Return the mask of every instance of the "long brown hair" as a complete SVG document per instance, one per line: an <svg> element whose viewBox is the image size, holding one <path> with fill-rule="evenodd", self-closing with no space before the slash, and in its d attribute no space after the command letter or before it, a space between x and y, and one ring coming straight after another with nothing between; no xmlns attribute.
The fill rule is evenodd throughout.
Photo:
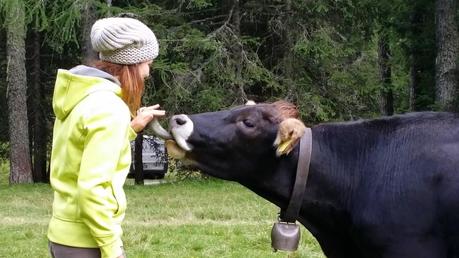
<svg viewBox="0 0 459 258"><path fill-rule="evenodd" d="M141 98L143 94L144 90L144 79L140 75L139 64L125 65L112 63L104 61L98 60L91 65L96 68L106 72L118 78L121 84L122 94L122 98L129 108L132 116L135 116L136 112L140 107L141 103Z"/></svg>

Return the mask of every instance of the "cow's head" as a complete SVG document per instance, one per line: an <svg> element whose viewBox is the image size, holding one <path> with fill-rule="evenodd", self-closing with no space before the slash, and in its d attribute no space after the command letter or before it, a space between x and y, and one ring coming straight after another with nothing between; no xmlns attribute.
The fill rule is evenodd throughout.
<svg viewBox="0 0 459 258"><path fill-rule="evenodd" d="M170 155L176 158L184 159L189 161L205 173L213 176L229 180L235 180L250 176L255 171L262 171L273 167L279 156L287 154L293 149L304 132L305 126L298 118L298 112L295 106L285 101L281 101L268 104L246 105L223 111L190 115L174 115L170 121L170 129L173 139L166 143Z"/></svg>

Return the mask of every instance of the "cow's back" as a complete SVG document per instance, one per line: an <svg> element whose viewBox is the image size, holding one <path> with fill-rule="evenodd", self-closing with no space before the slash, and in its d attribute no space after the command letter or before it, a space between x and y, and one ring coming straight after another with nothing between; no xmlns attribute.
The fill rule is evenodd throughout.
<svg viewBox="0 0 459 258"><path fill-rule="evenodd" d="M340 194L338 203L349 213L349 225L355 238L353 241L370 250L368 254L374 253L375 249L383 250L391 248L402 250L404 246L412 246L412 250L421 250L429 245L434 246L428 250L440 250L442 245L448 246L448 251L459 255L458 251L453 249L459 246L459 121L458 114L429 112L427 113L417 113L374 120L324 125L315 129L320 142L328 147L317 146L323 153L324 159L318 163L329 163L329 165L320 165L320 169L330 170L321 172L333 174L337 182L335 186L322 186L328 191L322 193L333 195L332 191L336 191L336 197Z"/></svg>

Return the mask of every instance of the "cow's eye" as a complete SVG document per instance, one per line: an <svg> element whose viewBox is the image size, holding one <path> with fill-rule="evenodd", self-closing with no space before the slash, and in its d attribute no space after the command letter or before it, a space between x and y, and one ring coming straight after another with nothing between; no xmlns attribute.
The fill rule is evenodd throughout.
<svg viewBox="0 0 459 258"><path fill-rule="evenodd" d="M255 127L254 123L251 121L247 119L245 119L242 121L245 126L251 128Z"/></svg>

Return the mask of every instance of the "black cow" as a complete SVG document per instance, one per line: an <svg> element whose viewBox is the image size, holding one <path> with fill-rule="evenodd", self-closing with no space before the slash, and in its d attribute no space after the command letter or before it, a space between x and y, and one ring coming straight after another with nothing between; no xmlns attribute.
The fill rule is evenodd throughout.
<svg viewBox="0 0 459 258"><path fill-rule="evenodd" d="M299 220L317 239L327 257L332 258L459 258L459 114L426 112L410 114L372 120L342 123L328 123L312 127L312 153L310 171ZM190 115L178 115L171 118L171 131L180 148L171 151L190 161L206 174L228 180L236 181L283 209L287 206L294 182L298 153L297 144L289 154L278 157L273 145L280 123L289 116L294 105L274 103L240 107L223 111Z"/></svg>

